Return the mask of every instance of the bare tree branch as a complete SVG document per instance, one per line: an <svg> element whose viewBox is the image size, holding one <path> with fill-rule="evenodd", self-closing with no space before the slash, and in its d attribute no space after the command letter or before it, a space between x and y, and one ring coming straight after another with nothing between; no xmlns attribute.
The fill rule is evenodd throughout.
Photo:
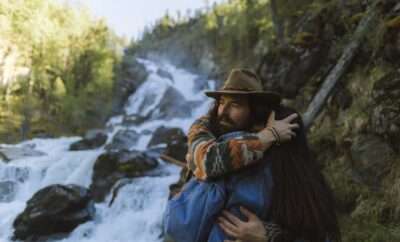
<svg viewBox="0 0 400 242"><path fill-rule="evenodd" d="M378 1L376 1L367 12L363 18L358 25L353 37L349 44L345 48L342 55L339 60L335 66L330 72L326 78L318 92L314 97L312 101L309 105L307 111L303 114L305 128L308 129L316 118L322 109L337 83L345 72L351 63L360 45L366 34L371 28L371 27L376 21L378 14Z"/></svg>

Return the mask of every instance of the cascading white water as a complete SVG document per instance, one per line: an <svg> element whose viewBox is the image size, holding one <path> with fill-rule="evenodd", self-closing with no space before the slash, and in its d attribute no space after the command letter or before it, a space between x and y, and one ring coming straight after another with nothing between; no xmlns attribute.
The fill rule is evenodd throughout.
<svg viewBox="0 0 400 242"><path fill-rule="evenodd" d="M168 186L179 178L179 168L159 160L160 164L151 176L135 178L133 182L121 188L113 204L109 208L110 195L101 203L96 204L96 210L95 219L79 226L65 239L57 240L67 242L152 242L161 241L162 214L167 201L168 191ZM37 150L44 152L47 155L23 158L6 163L0 160L0 181L11 181L17 184L11 198L7 201L0 202L0 242L10 242L13 231L12 224L17 215L24 210L26 203L37 190L52 184L77 184L83 186L90 187L93 166L98 156L105 152L104 146L97 149L84 151L68 151L70 144L82 138L79 137L60 137L56 138L36 139L28 140L13 146L17 147L32 146ZM148 78L129 99L125 107L125 114L146 116L151 112L158 112L158 108L167 88L171 87L178 91L184 98L181 102L197 101L198 105L191 107L191 111L186 117L174 118L167 120L150 118L141 124L126 126L122 121L124 115L113 117L106 123L109 131L107 143L111 142L113 134L122 129L132 129L139 133L146 130L132 149L145 150L153 132L161 125L182 128L185 133L195 118L206 111L210 103L200 90L195 90L195 82L198 76L164 62L164 63L147 60L139 59L146 67L149 74ZM160 68L172 74L172 79L160 76L156 71ZM207 81L210 88L214 88L214 81Z"/></svg>

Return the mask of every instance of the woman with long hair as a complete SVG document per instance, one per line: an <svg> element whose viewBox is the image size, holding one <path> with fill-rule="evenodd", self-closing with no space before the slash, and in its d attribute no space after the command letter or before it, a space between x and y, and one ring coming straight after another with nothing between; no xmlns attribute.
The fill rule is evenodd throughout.
<svg viewBox="0 0 400 242"><path fill-rule="evenodd" d="M250 121L245 129L246 132L256 132L263 128L267 119L273 112L277 121L295 113L299 116L293 121L300 126L295 130L296 134L290 141L278 145L274 145L264 152L263 161L243 169L237 173L231 173L230 176L246 172L248 176L254 174L266 168L270 170L272 185L268 194L269 204L267 213L258 215L258 219L263 220L266 230L264 241L294 241L298 239L314 242L341 241L340 232L336 215L333 195L310 151L303 123L299 114L294 109L281 105L270 106L263 104L260 100L249 97ZM226 210L218 220L220 228L231 237L242 239L240 233L240 216ZM218 124L221 118L217 116L219 102L218 97L208 113L210 121L210 131L218 136L222 134ZM241 213L246 213L248 217L257 216L245 209L241 209ZM232 210L227 203L227 210ZM251 207L246 208L255 211ZM227 177L225 173L222 177Z"/></svg>

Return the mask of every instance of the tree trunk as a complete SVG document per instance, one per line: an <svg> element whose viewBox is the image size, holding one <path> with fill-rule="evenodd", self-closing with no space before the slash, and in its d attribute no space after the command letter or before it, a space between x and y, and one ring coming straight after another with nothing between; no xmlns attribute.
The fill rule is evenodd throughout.
<svg viewBox="0 0 400 242"><path fill-rule="evenodd" d="M271 0L270 3L271 18L272 20L276 35L278 43L281 45L285 45L286 44L285 37L284 28L284 24L280 15L279 14L277 5L276 0Z"/></svg>
<svg viewBox="0 0 400 242"><path fill-rule="evenodd" d="M322 109L337 83L345 72L351 63L359 47L367 32L370 31L371 26L375 23L377 18L378 12L378 0L367 12L363 18L358 25L353 37L349 44L345 48L342 55L339 60L335 66L330 72L326 78L318 92L314 97L312 101L309 105L307 111L303 114L305 128L308 129L316 118L319 113Z"/></svg>

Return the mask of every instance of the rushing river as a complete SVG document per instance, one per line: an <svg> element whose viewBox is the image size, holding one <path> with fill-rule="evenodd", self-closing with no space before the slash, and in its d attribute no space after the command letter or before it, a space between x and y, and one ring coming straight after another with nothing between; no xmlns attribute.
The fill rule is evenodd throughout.
<svg viewBox="0 0 400 242"><path fill-rule="evenodd" d="M129 98L124 108L124 114L110 118L105 128L108 135L107 144L111 141L113 136L121 129L131 129L141 134L135 145L129 149L145 150L154 132L159 126L180 127L186 134L193 120L208 109L210 102L203 94L202 89L207 88L214 89L214 82L210 80L205 80L198 76L182 69L177 68L165 62L161 63L142 59L138 60L143 63L150 74L147 79ZM71 242L152 242L161 241L162 214L166 204L168 193L168 186L179 178L179 168L159 160L160 164L150 175L138 178L133 182L121 188L111 207L107 206L111 198L110 193L103 203L96 203L96 212L94 220L81 224L65 239L61 239L56 241ZM8 200L0 201L0 242L10 242L13 231L12 224L17 215L23 211L27 202L37 190L52 184L76 184L86 187L90 186L94 163L99 155L105 152L104 145L98 149L79 151L69 151L69 145L77 141L82 137L60 137L58 138L38 138L25 141L15 145L1 145L11 147L30 147L45 153L45 155L27 157L13 160L8 163L0 160L0 182L11 182L16 185L10 193ZM181 105L190 111L183 115L173 115L176 110L169 106L165 107L165 100L172 93L179 93ZM127 117L139 116L148 117L142 122L135 125L124 124L123 119ZM171 75L162 75L160 71L169 73Z"/></svg>

